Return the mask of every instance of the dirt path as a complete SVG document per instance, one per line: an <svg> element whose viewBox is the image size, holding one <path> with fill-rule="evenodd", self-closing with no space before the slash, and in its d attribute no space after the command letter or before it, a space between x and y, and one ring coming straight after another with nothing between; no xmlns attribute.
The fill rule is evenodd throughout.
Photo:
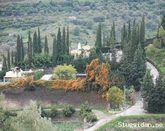
<svg viewBox="0 0 165 131"><path fill-rule="evenodd" d="M157 78L159 77L159 73L157 69L156 70L155 66L153 66L150 62L146 62L147 68L148 70L149 68L151 76L153 76L153 82L155 83Z"/></svg>
<svg viewBox="0 0 165 131"><path fill-rule="evenodd" d="M136 115L140 115L145 113L143 109L143 104L141 100L137 101L135 105L120 113L114 115L108 116L105 117L101 119L92 127L84 130L85 131L95 131L96 130L100 127L114 119L120 116Z"/></svg>

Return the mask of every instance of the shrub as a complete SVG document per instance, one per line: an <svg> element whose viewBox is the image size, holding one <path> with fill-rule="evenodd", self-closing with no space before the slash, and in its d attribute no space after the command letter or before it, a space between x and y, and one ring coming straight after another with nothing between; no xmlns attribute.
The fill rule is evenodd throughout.
<svg viewBox="0 0 165 131"><path fill-rule="evenodd" d="M85 118L87 122L93 122L97 121L97 119L96 115L91 112L92 113L87 113L87 114Z"/></svg>
<svg viewBox="0 0 165 131"><path fill-rule="evenodd" d="M34 131L53 131L57 130L55 126L52 123L50 119L45 118L41 117L41 112L39 107L39 110L37 104L33 102L33 103L30 104L30 106L25 107L22 111L18 112L17 117L13 118L13 120L11 122L11 130L14 131L31 131L29 130Z"/></svg>
<svg viewBox="0 0 165 131"><path fill-rule="evenodd" d="M43 71L36 71L34 74L34 80L38 80L44 75Z"/></svg>
<svg viewBox="0 0 165 131"><path fill-rule="evenodd" d="M3 80L4 75L5 77L5 72L4 71L0 71L0 80Z"/></svg>
<svg viewBox="0 0 165 131"><path fill-rule="evenodd" d="M51 110L45 109L42 108L41 111L41 116L44 117L50 118L51 116Z"/></svg>
<svg viewBox="0 0 165 131"><path fill-rule="evenodd" d="M76 74L77 72L75 68L71 65L57 65L59 66L55 67L53 74L53 78L58 79L66 80L75 79L76 78Z"/></svg>
<svg viewBox="0 0 165 131"><path fill-rule="evenodd" d="M123 92L121 89L115 86L114 86L110 88L108 92L108 101L109 101L111 106L113 109L118 108L119 108L119 107L123 102L124 97Z"/></svg>
<svg viewBox="0 0 165 131"><path fill-rule="evenodd" d="M92 111L92 110L88 105L87 103L83 104L82 104L80 108L80 114L83 119L89 114L87 113L91 113Z"/></svg>
<svg viewBox="0 0 165 131"><path fill-rule="evenodd" d="M58 111L57 111L56 107L52 107L51 110L51 116L52 118L57 116L58 115Z"/></svg>
<svg viewBox="0 0 165 131"><path fill-rule="evenodd" d="M63 113L65 117L70 117L75 113L75 109L71 106L67 106L63 109Z"/></svg>

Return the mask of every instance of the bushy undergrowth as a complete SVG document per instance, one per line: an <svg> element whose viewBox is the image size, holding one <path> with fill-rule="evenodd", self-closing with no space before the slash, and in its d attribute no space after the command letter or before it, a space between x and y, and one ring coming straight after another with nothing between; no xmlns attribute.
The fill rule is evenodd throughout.
<svg viewBox="0 0 165 131"><path fill-rule="evenodd" d="M82 104L80 108L80 116L87 122L93 122L97 121L97 117L96 116L92 111L92 110L87 104L87 103L83 104Z"/></svg>
<svg viewBox="0 0 165 131"><path fill-rule="evenodd" d="M75 113L75 109L71 106L66 106L65 108L64 106L63 113L65 117L70 117Z"/></svg>

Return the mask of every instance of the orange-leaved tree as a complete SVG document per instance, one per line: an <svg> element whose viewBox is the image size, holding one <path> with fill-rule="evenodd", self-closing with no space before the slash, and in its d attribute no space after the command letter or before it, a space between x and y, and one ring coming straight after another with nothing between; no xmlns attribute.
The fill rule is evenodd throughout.
<svg viewBox="0 0 165 131"><path fill-rule="evenodd" d="M93 86L98 88L99 87L102 91L106 91L108 87L109 83L108 76L110 65L107 63L100 63L99 59L95 59L91 61L91 63L86 66L87 82L91 82Z"/></svg>

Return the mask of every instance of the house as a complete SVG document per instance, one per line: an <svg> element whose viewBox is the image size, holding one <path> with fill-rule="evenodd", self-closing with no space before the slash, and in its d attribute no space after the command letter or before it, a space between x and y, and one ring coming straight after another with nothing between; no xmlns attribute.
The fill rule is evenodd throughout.
<svg viewBox="0 0 165 131"><path fill-rule="evenodd" d="M112 58L112 49L109 47L104 47L102 48L101 49L102 55L106 58L110 59L111 62ZM116 62L120 62L120 61L122 58L122 53L123 55L121 48L120 50L120 45L119 44L117 45L116 46L114 49L116 56Z"/></svg>
<svg viewBox="0 0 165 131"><path fill-rule="evenodd" d="M26 75L31 74L34 72L32 70L26 71L21 70L19 67L14 67L16 68L12 68L11 71L6 72L6 73L3 80L5 82L12 81L10 80L20 78L25 76Z"/></svg>
<svg viewBox="0 0 165 131"><path fill-rule="evenodd" d="M79 57L81 55L84 57L89 57L91 48L89 45L86 45L82 46L81 43L78 43L78 45L77 49L75 49L71 50L71 55L74 56L75 59Z"/></svg>

